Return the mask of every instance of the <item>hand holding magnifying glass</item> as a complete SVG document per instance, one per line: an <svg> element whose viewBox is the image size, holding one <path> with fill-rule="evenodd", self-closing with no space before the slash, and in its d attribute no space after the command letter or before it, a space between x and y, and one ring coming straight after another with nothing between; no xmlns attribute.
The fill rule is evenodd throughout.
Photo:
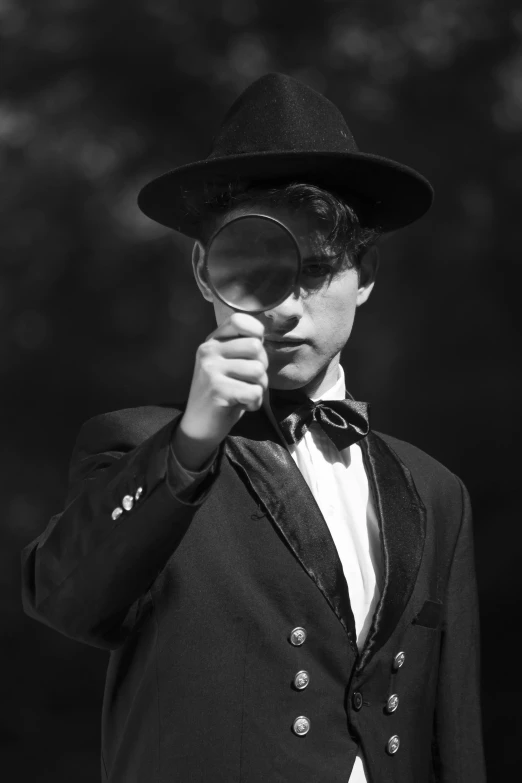
<svg viewBox="0 0 522 783"><path fill-rule="evenodd" d="M276 307L290 295L299 279L301 268L301 256L295 238L283 224L273 218L261 215L247 215L233 219L218 230L210 240L204 262L207 282L217 298L235 310L198 348L193 378L185 412L174 437L173 448L181 464L188 469L200 469L245 411L258 410L268 389L268 359L263 344L264 326L250 315Z"/></svg>

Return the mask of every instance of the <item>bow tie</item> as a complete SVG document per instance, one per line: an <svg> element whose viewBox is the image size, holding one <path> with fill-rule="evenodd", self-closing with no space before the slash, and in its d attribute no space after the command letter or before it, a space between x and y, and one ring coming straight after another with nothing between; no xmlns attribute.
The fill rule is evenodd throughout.
<svg viewBox="0 0 522 783"><path fill-rule="evenodd" d="M339 451L344 449L365 437L369 431L369 404L351 399L337 400L321 400L314 402L298 389L289 391L270 389L270 405L275 418L287 442L297 444L313 422L317 422Z"/></svg>

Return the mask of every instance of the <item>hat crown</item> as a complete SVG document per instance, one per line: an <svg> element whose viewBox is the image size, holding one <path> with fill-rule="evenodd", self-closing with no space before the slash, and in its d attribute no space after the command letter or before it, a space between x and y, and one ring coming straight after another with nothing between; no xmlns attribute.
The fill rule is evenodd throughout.
<svg viewBox="0 0 522 783"><path fill-rule="evenodd" d="M227 113L213 141L211 151L206 158L181 166L154 179L143 187L138 197L138 204L145 214L160 223L197 238L201 236L202 208L208 197L208 185L227 188L231 182L241 182L249 188L282 186L291 182L304 182L333 192L350 203L356 200L358 217L363 225L389 231L405 226L422 216L432 204L433 190L429 182L416 171L396 161L373 154L360 152L342 114L334 104L315 90L284 74L269 73L252 83L235 101Z"/></svg>
<svg viewBox="0 0 522 783"><path fill-rule="evenodd" d="M347 153L359 150L342 114L334 104L318 92L287 75L272 72L262 77L249 86L232 105L225 117L219 130L213 140L208 160L233 155L266 152L299 152L316 151Z"/></svg>

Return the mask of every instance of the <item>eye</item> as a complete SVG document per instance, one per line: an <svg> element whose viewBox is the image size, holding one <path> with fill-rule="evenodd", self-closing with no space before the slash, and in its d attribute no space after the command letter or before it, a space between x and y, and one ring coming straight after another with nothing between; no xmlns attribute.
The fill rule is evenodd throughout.
<svg viewBox="0 0 522 783"><path fill-rule="evenodd" d="M315 278L320 278L324 277L329 276L333 273L333 265L329 263L323 262L317 262L315 263L310 263L303 266L302 273L305 276Z"/></svg>

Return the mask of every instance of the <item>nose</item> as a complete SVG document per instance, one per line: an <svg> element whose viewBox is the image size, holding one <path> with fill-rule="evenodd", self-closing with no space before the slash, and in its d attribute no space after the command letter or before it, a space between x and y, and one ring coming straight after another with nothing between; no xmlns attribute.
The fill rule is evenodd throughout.
<svg viewBox="0 0 522 783"><path fill-rule="evenodd" d="M275 307L269 310L265 311L264 315L268 318L273 325L284 324L293 321L296 323L300 320L303 314L303 303L300 289L297 285L293 292L283 301Z"/></svg>

